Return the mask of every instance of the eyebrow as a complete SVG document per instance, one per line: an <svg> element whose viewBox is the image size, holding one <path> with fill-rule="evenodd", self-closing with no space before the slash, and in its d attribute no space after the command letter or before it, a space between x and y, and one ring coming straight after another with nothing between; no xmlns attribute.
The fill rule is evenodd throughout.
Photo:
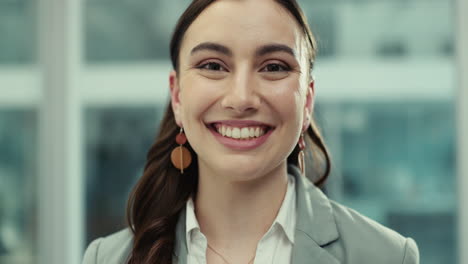
<svg viewBox="0 0 468 264"><path fill-rule="evenodd" d="M286 45L282 44L268 44L263 46L262 46L257 49L255 54L259 57L266 55L270 53L280 52L284 52L289 54L294 57L295 57L295 53L294 50L290 47Z"/></svg>
<svg viewBox="0 0 468 264"><path fill-rule="evenodd" d="M267 44L260 47L255 51L255 55L258 57L264 56L270 53L280 52L284 52L296 58L294 50L290 47L286 45L282 44ZM198 52L205 50L221 53L228 56L232 56L233 52L227 47L223 45L217 43L209 42L204 42L194 47L191 51L191 55Z"/></svg>
<svg viewBox="0 0 468 264"><path fill-rule="evenodd" d="M204 50L213 51L224 54L228 56L232 56L233 53L232 52L229 48L220 44L215 43L211 42L205 42L198 45L191 50L191 55L193 55L193 54Z"/></svg>

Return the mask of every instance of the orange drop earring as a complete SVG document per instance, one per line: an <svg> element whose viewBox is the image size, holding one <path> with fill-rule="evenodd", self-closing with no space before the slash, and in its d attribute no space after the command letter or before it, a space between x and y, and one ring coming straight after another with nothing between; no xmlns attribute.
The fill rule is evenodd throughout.
<svg viewBox="0 0 468 264"><path fill-rule="evenodd" d="M179 169L181 172L181 174L183 174L185 169L190 166L192 159L190 151L185 147L183 146L187 141L187 139L185 135L182 126L179 133L176 137L176 143L179 144L171 153L171 161L175 168Z"/></svg>
<svg viewBox="0 0 468 264"><path fill-rule="evenodd" d="M301 134L298 144L300 150L298 156L298 164L301 171L301 174L305 175L305 156L304 152L305 146L304 134Z"/></svg>

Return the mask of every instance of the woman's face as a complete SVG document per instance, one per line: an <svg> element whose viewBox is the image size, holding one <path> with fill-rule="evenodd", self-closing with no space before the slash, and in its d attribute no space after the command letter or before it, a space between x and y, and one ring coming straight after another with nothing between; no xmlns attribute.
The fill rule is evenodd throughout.
<svg viewBox="0 0 468 264"><path fill-rule="evenodd" d="M308 83L308 72L304 36L294 18L282 7L272 0L220 0L212 4L202 12L185 33L179 56L179 73L172 72L170 76L172 103L177 123L184 128L188 141L198 155L200 172L213 173L239 182L260 177L278 169L285 168L287 158L297 144L301 132L308 124L307 116L312 111L313 83Z"/></svg>

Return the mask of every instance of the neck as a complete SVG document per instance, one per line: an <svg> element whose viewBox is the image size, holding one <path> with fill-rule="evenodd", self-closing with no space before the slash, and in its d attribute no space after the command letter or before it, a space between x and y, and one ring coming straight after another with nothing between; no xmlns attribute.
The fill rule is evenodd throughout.
<svg viewBox="0 0 468 264"><path fill-rule="evenodd" d="M198 221L202 232L207 238L209 244L225 251L240 251L255 248L258 242L267 231L272 224L277 215L283 201L287 188L287 182L288 180L286 164L282 164L266 175L248 180L238 181L234 181L225 175L210 173L201 167L200 168L198 191L195 200L195 209Z"/></svg>

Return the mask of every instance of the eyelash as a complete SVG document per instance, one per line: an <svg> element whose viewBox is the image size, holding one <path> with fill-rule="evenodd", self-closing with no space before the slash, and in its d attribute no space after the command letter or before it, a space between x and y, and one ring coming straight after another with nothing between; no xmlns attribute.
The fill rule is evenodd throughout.
<svg viewBox="0 0 468 264"><path fill-rule="evenodd" d="M204 63L196 67L197 69L213 71L221 71L219 70L214 70L209 68L205 68L209 65L214 66L224 69L226 68L219 63L215 62L206 62L208 63Z"/></svg>
<svg viewBox="0 0 468 264"><path fill-rule="evenodd" d="M276 71L267 71L270 72L287 72L291 71L291 68L289 66L280 64L281 63L269 63L271 64L267 64L266 66L262 68L262 70L270 66L279 66L280 70Z"/></svg>
<svg viewBox="0 0 468 264"><path fill-rule="evenodd" d="M284 65L279 63L270 63L263 67L261 71L264 72L263 70L268 67L273 65L274 66L279 66L280 70L274 71L265 71L268 72L287 72L291 71L291 69L288 65ZM196 67L197 69L213 71L221 71L208 68L206 67L209 66L209 65L218 67L226 70L224 66L223 67L220 63L214 62L207 62Z"/></svg>

